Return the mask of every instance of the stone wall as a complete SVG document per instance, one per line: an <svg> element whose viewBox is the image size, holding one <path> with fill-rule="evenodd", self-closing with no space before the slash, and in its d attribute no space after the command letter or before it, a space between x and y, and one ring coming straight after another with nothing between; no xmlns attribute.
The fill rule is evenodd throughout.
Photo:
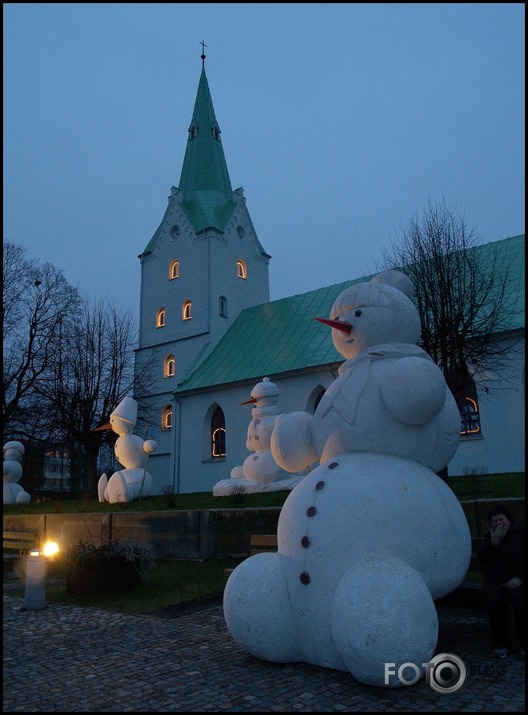
<svg viewBox="0 0 528 715"><path fill-rule="evenodd" d="M46 540L56 541L62 550L82 539L100 543L108 539L136 538L140 541L153 544L158 556L186 559L237 557L248 557L250 550L250 537L252 533L276 534L280 508L268 508L143 512L120 512L100 514L3 515L3 531L26 531L38 533L42 544ZM487 513L492 506L501 504L508 507L519 524L524 524L525 499L487 499L461 502L473 538L482 538L489 528Z"/></svg>
<svg viewBox="0 0 528 715"><path fill-rule="evenodd" d="M143 512L121 512L96 514L3 515L3 531L27 531L38 533L42 544L46 540L56 541L63 551L81 539L99 543L111 539L133 538L146 543L152 543L158 556L187 559L197 559L227 557L245 557L249 555L251 533L276 533L280 508L248 508L240 509Z"/></svg>

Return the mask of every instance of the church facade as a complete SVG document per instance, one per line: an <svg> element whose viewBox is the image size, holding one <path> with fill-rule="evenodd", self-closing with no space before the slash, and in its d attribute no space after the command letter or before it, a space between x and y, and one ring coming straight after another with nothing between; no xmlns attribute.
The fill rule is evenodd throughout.
<svg viewBox="0 0 528 715"><path fill-rule="evenodd" d="M210 491L247 458L246 437L252 407L240 404L248 400L253 386L267 376L279 389L279 412L307 411L313 413L322 394L332 383L343 360L333 346L330 330L313 319L328 316L335 298L349 285L367 279L362 277L298 295L269 302L269 271L270 257L261 244L249 213L242 187L233 191L203 63L178 187L173 186L160 224L140 256L141 276L139 339L135 362L140 420L159 447L149 458L148 469L154 480L153 494ZM515 345L508 380L497 389L482 392L461 414L461 442L448 470L450 475L524 471L524 235L496 242L508 264L513 257L514 272L508 288L517 296L519 310L512 316L509 331L497 338Z"/></svg>

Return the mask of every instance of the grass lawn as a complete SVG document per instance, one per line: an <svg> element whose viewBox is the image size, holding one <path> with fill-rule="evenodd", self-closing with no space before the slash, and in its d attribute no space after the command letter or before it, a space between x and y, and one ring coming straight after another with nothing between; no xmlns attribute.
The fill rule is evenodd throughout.
<svg viewBox="0 0 528 715"><path fill-rule="evenodd" d="M187 606L221 596L228 578L224 574L224 568L234 568L243 559L212 559L200 561L191 561L171 559L158 559L143 575L144 581L141 585L126 592L102 596L81 596L67 593L63 578L63 567L60 559L48 562L46 576L46 602L92 607L134 614L146 614L168 609L174 609L183 605ZM23 597L26 583L21 579L10 589L11 593Z"/></svg>
<svg viewBox="0 0 528 715"><path fill-rule="evenodd" d="M247 494L219 497L213 496L212 492L150 496L134 502L118 504L101 503L96 499L69 499L49 498L42 500L35 499L28 504L4 505L4 514L91 513L119 512L124 511L134 512L147 511L219 509L254 507L282 507L290 491L279 491L256 494ZM505 497L525 497L525 473L506 473L449 477L448 483L460 500L466 500Z"/></svg>

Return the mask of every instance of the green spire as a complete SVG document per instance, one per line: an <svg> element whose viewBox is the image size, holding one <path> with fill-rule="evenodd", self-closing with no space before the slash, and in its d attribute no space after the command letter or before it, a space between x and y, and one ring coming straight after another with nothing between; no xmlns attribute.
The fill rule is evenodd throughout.
<svg viewBox="0 0 528 715"><path fill-rule="evenodd" d="M217 123L204 67L203 65L197 93L180 180L181 204L195 231L200 231L211 228L223 231L232 213L234 206L231 184L220 138L220 129Z"/></svg>

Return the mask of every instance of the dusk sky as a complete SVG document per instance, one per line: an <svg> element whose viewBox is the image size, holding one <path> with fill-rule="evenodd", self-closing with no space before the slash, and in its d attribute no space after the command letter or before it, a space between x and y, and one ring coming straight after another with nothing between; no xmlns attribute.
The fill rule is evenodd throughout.
<svg viewBox="0 0 528 715"><path fill-rule="evenodd" d="M201 68L201 40L207 44L205 67L233 189L242 186L259 240L270 256L270 287L272 300L370 274L403 226L431 200L458 210L484 243L524 233L525 177L525 7L523 3L374 3L172 4L4 3L4 240L27 247L27 257L54 264L83 295L110 299L118 308L139 313L140 255L161 222L172 186L178 185Z"/></svg>

